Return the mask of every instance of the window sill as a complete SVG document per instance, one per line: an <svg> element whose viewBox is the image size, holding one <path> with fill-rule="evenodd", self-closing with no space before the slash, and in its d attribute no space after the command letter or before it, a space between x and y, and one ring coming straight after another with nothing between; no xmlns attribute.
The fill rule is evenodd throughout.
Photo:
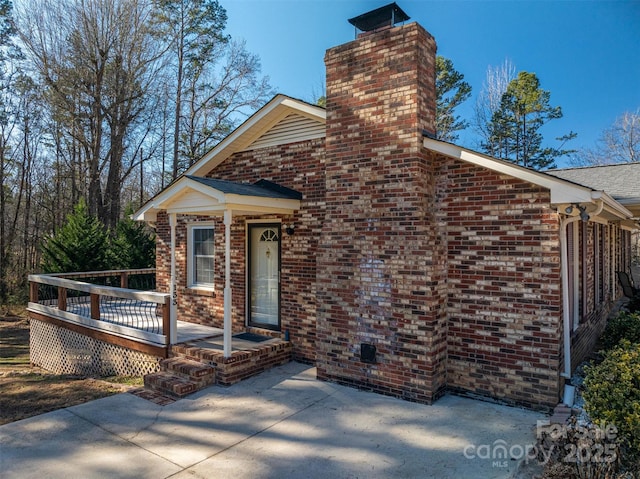
<svg viewBox="0 0 640 479"><path fill-rule="evenodd" d="M191 286L184 289L184 293L195 295L202 296L216 297L215 288L211 287L197 286Z"/></svg>

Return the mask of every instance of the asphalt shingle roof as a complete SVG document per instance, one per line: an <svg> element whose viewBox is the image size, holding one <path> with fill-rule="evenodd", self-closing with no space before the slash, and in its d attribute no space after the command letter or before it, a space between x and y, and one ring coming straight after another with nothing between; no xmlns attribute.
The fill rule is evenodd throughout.
<svg viewBox="0 0 640 479"><path fill-rule="evenodd" d="M192 176L187 175L186 177L199 183L227 194L234 194L246 196L250 196L270 198L295 199L301 199L302 195L296 191L266 180L260 180L253 184L241 183L217 179Z"/></svg>
<svg viewBox="0 0 640 479"><path fill-rule="evenodd" d="M552 170L544 172L551 175L601 191L604 191L617 200L627 200L640 198L640 162L610 165Z"/></svg>

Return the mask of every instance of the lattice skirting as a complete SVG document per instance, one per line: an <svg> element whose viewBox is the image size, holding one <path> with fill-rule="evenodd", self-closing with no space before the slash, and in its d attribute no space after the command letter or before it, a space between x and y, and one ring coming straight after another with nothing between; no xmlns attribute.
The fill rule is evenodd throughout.
<svg viewBox="0 0 640 479"><path fill-rule="evenodd" d="M97 377L104 376L140 376L159 371L159 364L160 358L101 341L49 323L31 319L30 324L30 357L33 364L54 373Z"/></svg>

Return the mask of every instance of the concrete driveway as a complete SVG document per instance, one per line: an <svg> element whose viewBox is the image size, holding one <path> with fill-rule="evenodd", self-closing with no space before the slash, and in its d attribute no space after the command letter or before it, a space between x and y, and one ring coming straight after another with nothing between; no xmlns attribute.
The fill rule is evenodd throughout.
<svg viewBox="0 0 640 479"><path fill-rule="evenodd" d="M0 427L0 478L17 478L243 478L507 478L512 476L527 446L535 443L535 424L542 414L454 396L446 396L430 407L315 380L315 368L295 363L290 363L230 387L214 386L167 406L160 406L130 394L121 394L5 425ZM499 458L499 452L509 450L513 458Z"/></svg>

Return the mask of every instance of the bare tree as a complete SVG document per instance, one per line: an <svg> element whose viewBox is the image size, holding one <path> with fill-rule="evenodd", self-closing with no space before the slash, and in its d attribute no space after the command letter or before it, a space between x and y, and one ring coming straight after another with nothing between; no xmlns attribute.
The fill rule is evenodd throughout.
<svg viewBox="0 0 640 479"><path fill-rule="evenodd" d="M229 37L223 33L227 18L226 11L217 0L155 0L156 8L155 17L158 31L174 56L172 63L175 69L175 97L172 178L177 178L180 169L179 146L182 133L183 101L187 82L198 84L203 71L208 63L215 63L220 55L220 46L229 41Z"/></svg>
<svg viewBox="0 0 640 479"><path fill-rule="evenodd" d="M501 65L488 67L485 81L476 101L472 126L480 138L479 143L494 146L494 151L490 150L488 154L496 154L499 148L499 145L493 145L492 139L492 133L491 124L495 113L500 109L503 96L507 90L508 85L515 79L517 75L515 66L507 57Z"/></svg>
<svg viewBox="0 0 640 479"><path fill-rule="evenodd" d="M5 303L9 292L8 277L8 268L12 264L11 251L13 243L17 236L15 228L19 208L14 200L14 196L17 180L20 176L19 162L16 157L17 149L13 141L13 134L15 130L19 108L17 102L15 85L16 77L20 74L11 61L17 59L19 55L12 41L13 29L11 18L11 10L12 6L10 0L0 0L0 299L1 303Z"/></svg>
<svg viewBox="0 0 640 479"><path fill-rule="evenodd" d="M88 201L90 212L100 218L107 226L114 227L120 215L120 185L136 165L133 154L126 149L129 136L144 109L145 96L160 54L150 28L151 3L146 0L61 0L55 4L42 0L31 0L28 10L24 7L16 13L16 20L22 41L32 63L46 87L47 98L55 118L73 140L71 157L75 168L85 163L88 179L82 190Z"/></svg>
<svg viewBox="0 0 640 479"><path fill-rule="evenodd" d="M225 61L218 69L211 66L188 79L185 98L186 105L181 138L182 154L189 167L232 130L239 118L259 108L272 93L267 77L259 78L260 67L259 57L246 51L245 43L232 41L223 49Z"/></svg>
<svg viewBox="0 0 640 479"><path fill-rule="evenodd" d="M604 165L618 163L627 163L640 161L640 108L634 112L628 111L617 117L613 124L608 128L603 131L594 148L585 148L576 155L572 156L570 163L575 166L587 166Z"/></svg>
<svg viewBox="0 0 640 479"><path fill-rule="evenodd" d="M233 42L224 31L227 18L226 11L217 0L156 0L156 24L171 54L174 77L174 94L172 180L174 179L231 130L242 116L256 109L264 103L272 93L267 77L259 76L261 67L258 57L246 51L244 42Z"/></svg>

